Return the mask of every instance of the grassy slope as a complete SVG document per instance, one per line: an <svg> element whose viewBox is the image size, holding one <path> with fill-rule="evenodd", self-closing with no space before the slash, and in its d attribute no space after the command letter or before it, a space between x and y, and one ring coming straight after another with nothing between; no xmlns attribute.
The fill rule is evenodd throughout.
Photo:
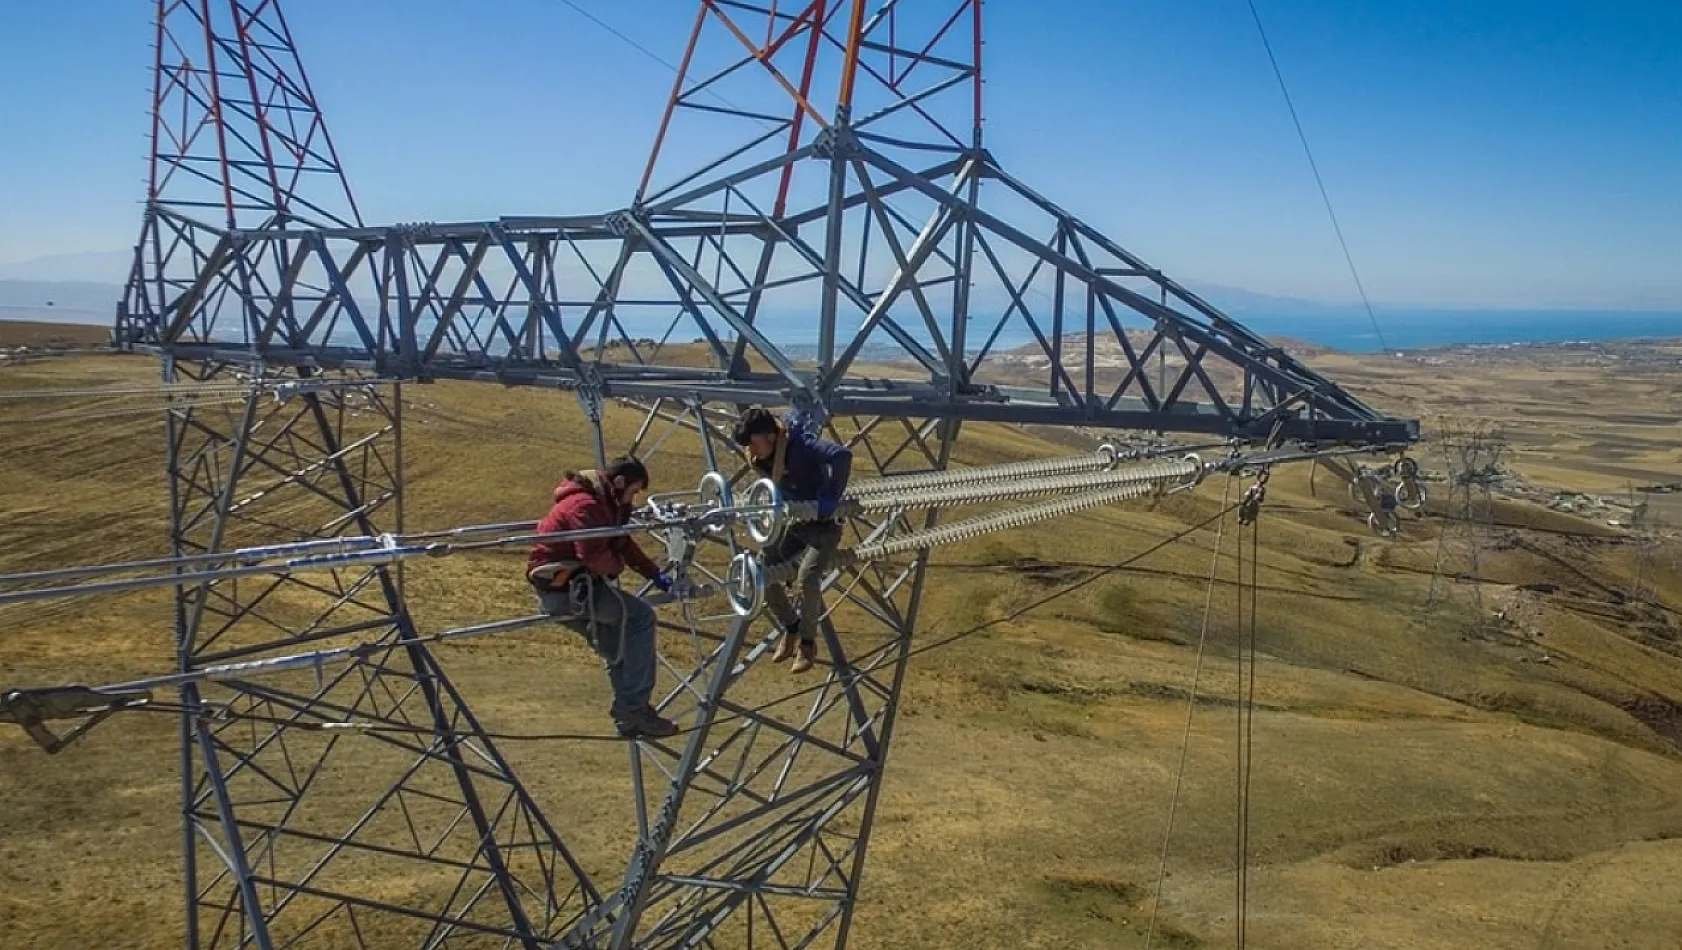
<svg viewBox="0 0 1682 950"><path fill-rule="evenodd" d="M107 345L111 335L109 327L98 325L82 325L9 320L0 322L0 347L61 348L67 347L92 348Z"/></svg>
<svg viewBox="0 0 1682 950"><path fill-rule="evenodd" d="M1504 530L1486 562L1485 608L1507 607L1511 622L1481 623L1466 584L1434 611L1423 607L1437 548L1434 520L1409 521L1405 541L1379 544L1343 512L1345 493L1322 473L1314 494L1301 468L1275 477L1260 537L1260 664L1252 818L1251 939L1275 947L1673 947L1682 931L1682 765L1673 742L1682 687L1674 613L1620 602L1634 564L1627 544L1537 530ZM1161 914L1173 947L1230 939L1233 842L1233 588L1217 586L1198 706L1186 733L1186 704L1213 538L1205 531L1062 599L915 660L854 939L857 946L1141 946L1184 735L1190 735ZM49 759L11 730L0 736L0 934L44 950L85 946L174 947L179 931L173 722L138 714L103 726L71 750ZM159 553L164 523L160 422L148 414L111 422L41 421L39 404L0 403L0 571ZM442 383L409 389L410 528L534 517L559 471L585 453L582 422L568 396ZM931 639L1003 616L1217 511L1223 485L1211 482L1193 496L1116 509L942 551L922 636ZM106 680L168 668L168 599L147 594L0 610L0 684ZM444 662L493 730L596 730L601 676L577 643L535 633L450 647ZM537 795L598 869L621 862L630 834L622 756L610 748L531 742L508 749ZM513 557L444 559L410 575L411 603L426 630L525 610ZM0 368L0 388L155 380L155 366L140 359L82 358ZM966 463L1059 452L1019 432L980 428L966 433ZM1382 398L1427 407L1446 393L1387 369L1343 368L1367 377ZM1500 522L1593 535L1585 524L1517 505L1501 509ZM700 460L662 450L661 479L686 484ZM1520 459L1564 472L1580 461L1564 438L1555 456ZM1553 422L1588 439L1593 412ZM783 673L765 670L745 689L773 690ZM1515 592L1511 584L1557 583L1556 594ZM1660 597L1682 605L1675 572ZM1232 578L1230 524L1220 573ZM633 420L613 417L620 439Z"/></svg>

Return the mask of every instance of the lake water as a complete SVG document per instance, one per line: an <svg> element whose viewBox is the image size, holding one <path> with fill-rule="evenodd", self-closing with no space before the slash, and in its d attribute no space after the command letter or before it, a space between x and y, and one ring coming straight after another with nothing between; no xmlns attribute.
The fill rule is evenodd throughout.
<svg viewBox="0 0 1682 950"><path fill-rule="evenodd" d="M1232 316L1262 336L1287 336L1350 352L1374 352L1383 349L1410 349L1475 344L1540 343L1682 336L1682 312L1547 310L1376 310L1378 328L1386 345L1381 346L1372 321L1364 311L1352 311L1310 315L1236 313Z"/></svg>
<svg viewBox="0 0 1682 950"><path fill-rule="evenodd" d="M1364 310L1318 309L1311 313L1229 311L1229 316L1263 337L1287 337L1349 352L1521 343L1546 343L1682 336L1682 311L1498 310L1376 310L1377 328ZM762 317L767 335L780 342L810 342L814 333L809 319L780 315ZM1001 333L993 352L1016 348L1035 341L1021 320L1013 320ZM974 316L969 333L972 349L985 339L997 320ZM844 343L852 327L838 327L837 337ZM1138 320L1129 320L1129 329L1143 325ZM810 347L793 346L797 356ZM925 333L912 331L914 336L925 338Z"/></svg>
<svg viewBox="0 0 1682 950"><path fill-rule="evenodd" d="M1354 353L1464 345L1565 342L1657 337L1682 337L1682 311L1506 310L1379 310L1375 313L1384 344L1364 310L1335 311L1327 309L1304 313L1230 311L1230 316L1264 337L1288 337ZM803 314L764 314L760 325L775 342L788 345L792 356L804 356L816 339L812 318ZM0 307L0 319L33 319L106 325L109 319L102 314ZM1034 342L1030 333L1019 319L1011 322L999 336L994 353ZM661 337L669 324L669 318L626 320L626 330L635 336ZM995 319L976 315L970 331L972 349L991 332ZM693 326L684 323L673 334L673 339L686 341L696 335ZM334 342L355 345L356 337L343 327ZM851 326L841 326L836 334L842 346L850 336ZM916 320L908 313L901 322ZM877 347L866 347L867 356Z"/></svg>

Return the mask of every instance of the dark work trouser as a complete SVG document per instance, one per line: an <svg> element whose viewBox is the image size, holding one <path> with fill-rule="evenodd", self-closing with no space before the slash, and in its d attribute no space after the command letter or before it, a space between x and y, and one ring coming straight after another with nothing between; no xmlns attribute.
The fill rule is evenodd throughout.
<svg viewBox="0 0 1682 950"><path fill-rule="evenodd" d="M616 721L621 721L636 711L648 707L656 676L656 615L652 607L640 598L621 591L608 581L600 578L574 582L587 584L588 596L574 596L572 589L541 591L537 594L542 611L585 635L605 663L614 698L610 712Z"/></svg>
<svg viewBox="0 0 1682 950"><path fill-rule="evenodd" d="M798 621L799 639L815 643L819 621L824 611L821 593L821 584L830 567L842 536L842 526L837 522L811 521L791 523L763 552L765 568L769 569L794 562L796 574L790 581L767 585L766 605L783 630L792 630ZM800 603L798 618L785 590L785 583L799 589Z"/></svg>

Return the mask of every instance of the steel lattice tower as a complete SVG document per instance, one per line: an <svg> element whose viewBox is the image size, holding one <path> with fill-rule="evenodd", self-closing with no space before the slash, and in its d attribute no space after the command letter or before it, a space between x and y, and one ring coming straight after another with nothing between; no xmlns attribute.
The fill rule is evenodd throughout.
<svg viewBox="0 0 1682 950"><path fill-rule="evenodd" d="M790 406L854 447L861 475L946 469L964 422L987 421L1139 429L1240 439L1387 446L1413 441L1417 425L1383 416L1244 328L1004 171L982 143L981 1L746 3L703 0L634 202L619 212L421 225L363 226L275 0L160 1L151 190L117 339L160 353L169 382L249 379L252 395L237 412L181 407L169 413L173 540L177 555L402 529L401 379L466 379L571 390L597 424L596 455L607 454L603 411L643 413L633 449L654 457L672 430L694 434L708 469L743 478L724 431L743 404ZM183 687L184 706L214 699L233 715L182 717L188 947L283 947L312 937L353 946L842 947L851 926L923 590L927 549L836 570L827 585L839 625L825 621L819 678L781 701L751 705L738 698L775 636L762 621L692 605L663 609L664 712L692 730L670 741L629 744L637 836L622 877L593 881L566 843L582 831L564 815L545 817L417 634L404 600L402 568L358 562L331 573L179 586L176 636L181 671L323 643L366 643L343 672ZM855 540L886 540L934 525L936 510L852 518ZM673 551L699 546L692 571L719 575L739 542L672 536ZM390 728L353 739L310 727L347 718Z"/></svg>
<svg viewBox="0 0 1682 950"><path fill-rule="evenodd" d="M358 638L371 644L354 666L325 679L225 685L216 698L241 715L219 723L184 716L181 735L188 947L283 947L311 933L405 934L433 946L470 933L509 934L530 947L598 895L580 889L568 855L425 647L389 645L414 632L394 569L347 567L328 578L279 577L252 584L218 584L178 589L176 639L180 670L269 654L288 645ZM156 339L162 321L183 313L200 325L240 326L244 341L261 344L260 324L280 314L293 321L312 306L310 292L299 292L293 239L266 240L234 259L204 240L204 221L266 234L361 223L280 9L273 2L159 0L150 190L136 260L117 328L122 339ZM243 409L180 408L169 412L172 541L176 556L256 543L401 529L400 388L356 386L352 377L323 382L313 367L238 366L216 359L175 360L165 355L166 383L219 382L237 374L254 382ZM430 734L345 747L343 740L297 727L300 720L333 710L395 724L423 724ZM398 897L371 897L366 882L376 867L406 868L426 886ZM208 289L194 282L219 260L228 261L227 279ZM265 384L289 379L297 395L282 401ZM199 703L198 687L188 685L182 700Z"/></svg>

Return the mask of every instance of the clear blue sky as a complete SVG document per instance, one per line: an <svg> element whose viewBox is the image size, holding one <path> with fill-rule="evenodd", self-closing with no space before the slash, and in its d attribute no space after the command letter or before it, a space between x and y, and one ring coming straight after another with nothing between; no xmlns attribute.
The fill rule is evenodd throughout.
<svg viewBox="0 0 1682 950"><path fill-rule="evenodd" d="M1257 0L1368 290L1378 302L1458 305L1682 308L1682 3L1677 0ZM1330 300L1354 299L1351 282L1244 0L989 0L987 143L1008 169L1162 268L1187 279ZM372 222L608 209L628 201L672 78L669 71L555 0L289 0L288 14L366 218ZM4 3L0 16L0 264L42 256L120 250L132 242L138 221L148 124L151 0L80 0L54 4ZM692 0L577 0L669 61L678 60L694 8Z"/></svg>

